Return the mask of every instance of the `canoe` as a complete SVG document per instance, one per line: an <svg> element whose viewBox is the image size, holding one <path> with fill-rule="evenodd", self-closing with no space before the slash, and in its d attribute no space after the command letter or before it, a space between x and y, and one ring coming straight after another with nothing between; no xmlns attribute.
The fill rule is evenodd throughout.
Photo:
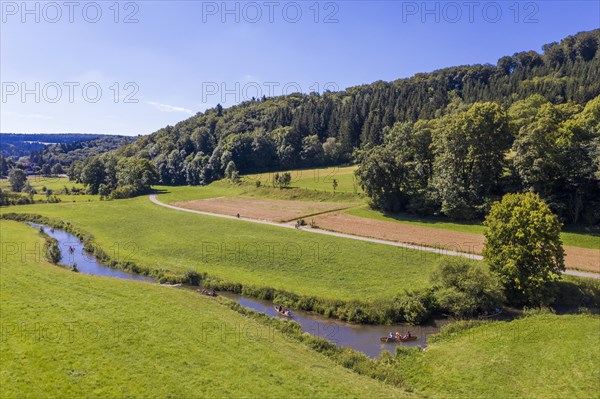
<svg viewBox="0 0 600 399"><path fill-rule="evenodd" d="M380 338L380 341L385 343L389 343L404 342L417 340L418 338L419 337L413 335L409 338L403 338L399 339L399 340L395 338L383 337Z"/></svg>
<svg viewBox="0 0 600 399"><path fill-rule="evenodd" d="M272 307L274 308L275 312L279 315L284 317L291 318L292 316L291 312L289 310L287 311L289 314L284 313L279 311L277 307L276 306Z"/></svg>

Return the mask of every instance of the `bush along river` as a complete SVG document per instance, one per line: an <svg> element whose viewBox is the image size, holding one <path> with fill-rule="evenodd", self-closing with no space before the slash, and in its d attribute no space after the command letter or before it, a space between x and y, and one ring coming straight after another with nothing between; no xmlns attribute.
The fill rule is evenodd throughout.
<svg viewBox="0 0 600 399"><path fill-rule="evenodd" d="M309 312L292 310L292 316L286 318L299 323L303 331L328 340L342 347L349 347L362 352L371 357L377 357L385 350L394 352L396 345L425 347L428 335L437 333L443 325L449 323L448 319L434 319L428 324L416 326L411 326L406 324L386 325L363 325L346 323ZM74 235L44 225L29 223L33 227L40 229L49 236L57 240L61 253L60 264L71 268L75 264L80 273L130 280L134 280L155 283L156 281L149 277L110 268L100 263L90 254L85 251L82 242ZM252 298L229 292L217 292L222 296L238 302L243 306L269 315L273 317L284 317L275 312L274 302ZM389 343L382 342L380 338L400 332L404 337L409 330L416 339L410 341ZM196 289L197 287L184 287L186 289Z"/></svg>

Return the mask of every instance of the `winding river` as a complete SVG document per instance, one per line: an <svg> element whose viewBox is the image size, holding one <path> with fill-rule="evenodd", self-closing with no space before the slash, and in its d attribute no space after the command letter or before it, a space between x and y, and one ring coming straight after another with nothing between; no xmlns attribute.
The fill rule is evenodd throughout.
<svg viewBox="0 0 600 399"><path fill-rule="evenodd" d="M371 357L377 357L385 350L393 352L397 345L425 347L427 336L439 332L441 326L451 321L447 319L433 320L430 324L415 326L400 324L390 326L382 325L361 325L346 323L313 313L294 310L292 319L300 324L303 331L329 340L339 346L352 348L362 352ZM66 232L30 222L31 226L41 229L47 234L58 241L62 257L60 263L70 268L75 262L78 270L83 274L97 275L122 279L142 281L156 283L153 279L140 275L110 268L100 263L90 254L85 251L81 242L77 237ZM243 296L238 294L227 292L218 292L222 296L237 301L243 306L269 315L273 317L279 317L274 310L272 302ZM417 340L403 343L381 343L380 338L396 331L400 331L403 335L408 331L419 338ZM184 289L198 288L196 287L180 287Z"/></svg>
<svg viewBox="0 0 600 399"><path fill-rule="evenodd" d="M111 268L99 263L95 257L84 250L84 244L75 236L63 231L54 229L50 227L33 223L28 223L32 226L43 230L44 233L57 240L61 253L61 258L60 263L65 266L71 267L75 263L80 273L110 277L129 280L133 280L151 282L156 282L152 278L137 274Z"/></svg>

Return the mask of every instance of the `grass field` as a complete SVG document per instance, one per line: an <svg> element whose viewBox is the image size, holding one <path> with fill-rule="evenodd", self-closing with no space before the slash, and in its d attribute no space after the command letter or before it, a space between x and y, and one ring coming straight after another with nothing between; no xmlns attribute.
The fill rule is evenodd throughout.
<svg viewBox="0 0 600 399"><path fill-rule="evenodd" d="M458 332L429 345L425 352L412 354L402 364L407 385L428 398L498 398L535 398L544 399L577 398L588 399L597 398L600 388L600 317L585 315L564 315L560 316L548 314L532 316L510 322L495 322Z"/></svg>
<svg viewBox="0 0 600 399"><path fill-rule="evenodd" d="M166 209L151 203L147 196L133 199L104 202L41 204L4 208L1 212L33 213L71 222L77 227L94 235L98 244L110 255L118 248L129 248L117 255L126 258L145 268L182 273L189 270L208 273L228 281L288 291L301 295L344 300L390 299L393 295L407 290L429 286L429 277L440 255L430 253L328 236L318 236L304 232L235 220L229 220Z"/></svg>
<svg viewBox="0 0 600 399"><path fill-rule="evenodd" d="M250 182L243 182L240 184L232 184L223 180L214 182L207 186L154 186L162 195L163 202L177 202L220 197L243 197L298 201L325 202L339 202L348 203L353 205L359 205L363 203L363 199L356 195L344 192L335 192L337 193L294 187L281 189L266 185L257 188L255 184Z"/></svg>
<svg viewBox="0 0 600 399"><path fill-rule="evenodd" d="M364 397L374 398L405 397L403 391L353 373L303 345L289 340L269 327L246 318L209 298L200 296L191 291L162 287L158 285L78 274L49 264L31 250L42 247L43 240L34 229L22 223L1 221L1 312L2 338L0 345L0 398L115 398L276 397ZM29 252L14 251L6 246L13 243L25 245Z"/></svg>
<svg viewBox="0 0 600 399"><path fill-rule="evenodd" d="M59 194L58 192L66 187L70 190L74 187L80 189L84 189L83 185L69 180L67 177L55 177L33 176L28 176L28 180L30 184L37 192L34 196L34 200L45 202L47 198L43 188L49 189L59 198L64 202L81 202L98 201L100 196L94 195L81 194L75 195ZM11 188L7 179L2 179L0 182L0 188L8 189Z"/></svg>
<svg viewBox="0 0 600 399"><path fill-rule="evenodd" d="M347 166L343 167L334 167L286 171L291 174L292 179L291 183L291 187L303 188L305 189L329 192L333 192L333 180L335 179L338 184L335 191L341 193L361 194L363 191L358 181L355 177L354 172L358 166ZM251 182L260 181L262 185L271 186L275 172L267 173L243 176L244 181Z"/></svg>

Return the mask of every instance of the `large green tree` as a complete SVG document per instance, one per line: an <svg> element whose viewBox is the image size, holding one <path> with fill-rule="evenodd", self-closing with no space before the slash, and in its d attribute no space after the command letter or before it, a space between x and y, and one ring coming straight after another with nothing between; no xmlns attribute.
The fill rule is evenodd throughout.
<svg viewBox="0 0 600 399"><path fill-rule="evenodd" d="M426 122L418 122L417 124L407 123L397 123L391 128L384 128L384 144L357 154L362 160L356 173L364 190L375 207L388 211L421 210L424 206L427 188L432 173L433 157L431 150L431 124Z"/></svg>
<svg viewBox="0 0 600 399"><path fill-rule="evenodd" d="M492 271L498 273L507 291L508 299L515 303L548 304L552 299L551 282L556 281L564 269L564 252L560 238L561 224L545 202L537 194L531 193L522 194L506 194L502 200L494 204L484 222L486 241L483 254Z"/></svg>
<svg viewBox="0 0 600 399"><path fill-rule="evenodd" d="M504 164L504 157L510 145L510 135L507 115L502 106L496 103L475 103L469 110L449 117L441 124L434 138L434 146L436 153L433 182L441 207L441 211L449 217L461 219L471 219L481 215L485 212L488 199L497 191Z"/></svg>
<svg viewBox="0 0 600 399"><path fill-rule="evenodd" d="M15 192L21 192L25 186L27 182L27 177L26 173L22 170L18 168L14 168L9 171L8 176L9 183L12 191Z"/></svg>
<svg viewBox="0 0 600 399"><path fill-rule="evenodd" d="M100 158L95 157L89 159L84 165L81 172L81 182L88 187L88 191L92 194L98 194L99 186L105 182L105 170L103 162Z"/></svg>

